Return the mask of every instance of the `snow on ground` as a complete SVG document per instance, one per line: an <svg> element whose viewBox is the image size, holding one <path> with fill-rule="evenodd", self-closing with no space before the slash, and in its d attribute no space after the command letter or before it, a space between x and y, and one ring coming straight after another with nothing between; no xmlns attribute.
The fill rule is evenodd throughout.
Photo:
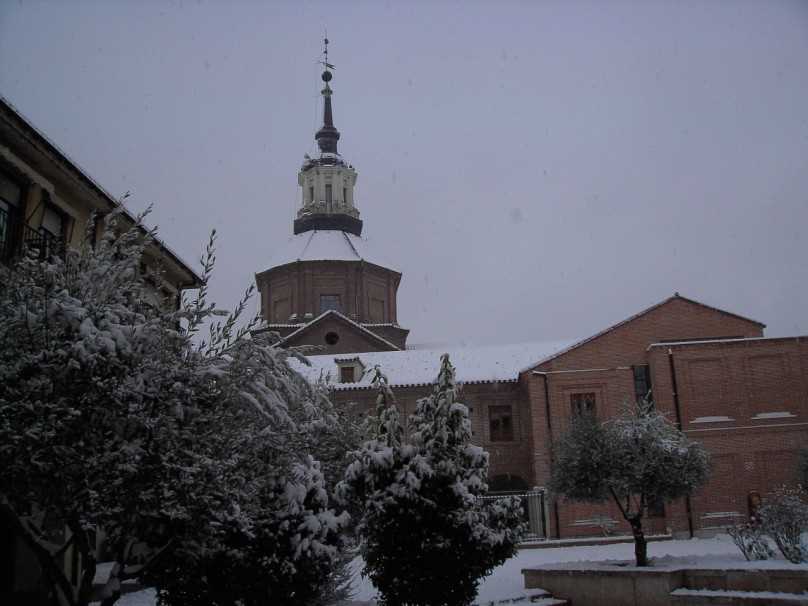
<svg viewBox="0 0 808 606"><path fill-rule="evenodd" d="M481 606L518 597L524 596L522 569L548 564L580 562L603 562L609 560L633 561L634 553L633 543L568 547L544 549L522 549L515 556L499 567L481 583L476 603ZM653 542L648 545L649 557L659 559L659 564L674 565L689 562L705 568L725 568L737 566L753 566L757 568L777 567L781 568L795 566L781 559L747 564L743 557L727 535L723 535L716 538ZM362 559L357 557L352 564L354 573L353 586L354 593L352 600L356 602L371 602L376 596L377 592L368 579L361 577ZM118 606L155 606L155 593L152 588L135 593L126 595L118 602Z"/></svg>
<svg viewBox="0 0 808 606"><path fill-rule="evenodd" d="M156 591L150 588L144 590L123 595L116 603L116 606L155 606L156 602Z"/></svg>
<svg viewBox="0 0 808 606"><path fill-rule="evenodd" d="M546 564L579 561L634 560L634 543L542 549L522 549L515 556L493 571L491 575L481 582L476 603L481 605L522 596L524 592L522 569ZM723 560L732 559L739 563L745 560L727 535L718 538L652 542L648 544L649 557L678 556L717 556ZM358 558L354 563L357 573L354 579L354 600L361 601L373 600L376 596L376 591L368 579L362 578L358 571L362 564Z"/></svg>

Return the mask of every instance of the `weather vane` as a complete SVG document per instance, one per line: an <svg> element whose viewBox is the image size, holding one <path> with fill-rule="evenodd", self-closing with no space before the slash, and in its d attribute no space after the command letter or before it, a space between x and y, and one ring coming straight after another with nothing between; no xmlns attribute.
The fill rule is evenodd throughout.
<svg viewBox="0 0 808 606"><path fill-rule="evenodd" d="M326 34L324 38L324 50L323 52L324 60L319 62L327 69L335 69L335 65L328 63L328 47L329 41L327 37L327 29Z"/></svg>

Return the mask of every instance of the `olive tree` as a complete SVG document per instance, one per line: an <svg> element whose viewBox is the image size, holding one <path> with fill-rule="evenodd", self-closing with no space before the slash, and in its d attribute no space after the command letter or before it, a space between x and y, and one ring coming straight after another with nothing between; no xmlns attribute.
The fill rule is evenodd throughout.
<svg viewBox="0 0 808 606"><path fill-rule="evenodd" d="M708 453L701 444L690 440L664 415L655 410L652 403L642 401L636 404L625 405L621 415L601 423L593 414L583 414L574 419L570 430L560 441L557 447L550 485L551 490L571 500L596 503L612 500L630 526L635 542L636 566L647 566L647 544L643 529L643 521L649 506L660 501L671 501L690 494L707 481L709 466Z"/></svg>

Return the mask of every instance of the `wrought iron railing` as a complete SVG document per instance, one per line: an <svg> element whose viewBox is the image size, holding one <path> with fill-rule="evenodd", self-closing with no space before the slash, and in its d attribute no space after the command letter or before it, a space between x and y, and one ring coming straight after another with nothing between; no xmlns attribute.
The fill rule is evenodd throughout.
<svg viewBox="0 0 808 606"><path fill-rule="evenodd" d="M515 496L519 497L521 501L523 517L523 521L527 523L527 530L525 540L547 539L547 514L546 491L542 488L532 490L524 491L510 491L499 493L491 493L480 498L484 500L495 500Z"/></svg>
<svg viewBox="0 0 808 606"><path fill-rule="evenodd" d="M19 233L19 222L14 213L14 209L0 208L0 262L19 256L25 250L34 251L40 259L48 259L54 257L64 258L66 249L64 240L42 229L35 229L27 225L23 226L22 239Z"/></svg>
<svg viewBox="0 0 808 606"><path fill-rule="evenodd" d="M65 244L63 239L55 236L44 230L36 230L26 225L24 228L23 240L23 244L26 249L36 251L39 259L47 259L56 256L64 258L65 254Z"/></svg>

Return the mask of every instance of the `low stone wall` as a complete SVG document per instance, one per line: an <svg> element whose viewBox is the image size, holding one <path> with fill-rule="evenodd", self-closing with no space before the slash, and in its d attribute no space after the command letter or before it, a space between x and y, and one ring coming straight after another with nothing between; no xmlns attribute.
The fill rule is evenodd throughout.
<svg viewBox="0 0 808 606"><path fill-rule="evenodd" d="M762 570L753 568L717 569L687 568L671 566L640 568L616 565L612 566L603 565L587 569L560 565L556 567L548 566L522 570L526 588L541 588L547 590L555 597L569 600L575 606L583 606L607 604L611 606L671 606L671 591L678 588L741 591L765 591L795 593L804 592L808 586L808 569L785 568L781 569L766 568Z"/></svg>
<svg viewBox="0 0 808 606"><path fill-rule="evenodd" d="M623 569L615 565L613 569L597 568L588 570L540 568L536 569L526 569L522 570L526 588L542 588L548 591L555 597L569 600L575 606L601 605L606 604L613 606L670 606L670 592L683 585L684 573L667 569L649 570Z"/></svg>

